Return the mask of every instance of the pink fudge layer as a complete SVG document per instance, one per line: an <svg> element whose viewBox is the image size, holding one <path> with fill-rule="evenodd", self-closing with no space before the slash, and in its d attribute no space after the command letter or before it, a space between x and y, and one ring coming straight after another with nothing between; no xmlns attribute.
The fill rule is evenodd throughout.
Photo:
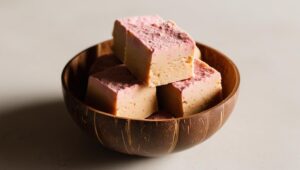
<svg viewBox="0 0 300 170"><path fill-rule="evenodd" d="M106 55L102 56L96 59L96 60L92 66L91 66L89 74L94 74L98 72L104 71L104 70L115 66L120 65L122 64L120 60L113 55Z"/></svg>
<svg viewBox="0 0 300 170"><path fill-rule="evenodd" d="M171 48L184 46L187 51L189 51L194 48L195 43L190 36L178 27L174 22L170 21L164 21L166 22L148 24L140 25L132 25L130 31L134 32L135 36L139 38L139 39L150 51L157 52L163 50L168 50L170 56L174 56L175 54L171 51L167 49Z"/></svg>
<svg viewBox="0 0 300 170"><path fill-rule="evenodd" d="M151 15L149 16L138 16L128 17L120 19L117 19L117 21L118 21L124 26L128 28L131 26L138 26L154 24L158 24L164 22L164 21L160 16L156 15Z"/></svg>
<svg viewBox="0 0 300 170"><path fill-rule="evenodd" d="M197 82L204 82L214 76L221 77L219 72L217 71L213 68L209 66L204 62L200 60L196 59L194 61L194 77L184 80L171 83L171 85L180 90L181 91L185 90L187 88Z"/></svg>
<svg viewBox="0 0 300 170"><path fill-rule="evenodd" d="M97 78L100 83L105 86L111 89L112 91L117 92L126 88L130 88L136 86L138 86L140 83L128 70L125 65L121 65L119 66L113 67L102 72L97 73L91 76Z"/></svg>
<svg viewBox="0 0 300 170"><path fill-rule="evenodd" d="M111 114L122 117L135 118L142 119L147 117L157 110L156 92L156 88L150 88L144 85L133 76L126 67L125 65L119 65L104 70L104 71L93 74L89 77L88 84L86 99L87 102L95 107L100 110L111 113Z"/></svg>
<svg viewBox="0 0 300 170"><path fill-rule="evenodd" d="M176 115L176 117L186 116L197 113L209 107L217 102L221 99L222 95L221 76L219 72L202 61L198 59L194 59L194 71L195 77L184 80L175 82L164 86L158 87L158 92L159 100L160 104L165 111L172 113Z"/></svg>
<svg viewBox="0 0 300 170"><path fill-rule="evenodd" d="M125 51L126 41L127 31L132 29L130 28L133 27L137 27L145 25L156 24L163 22L164 20L160 17L156 15L152 16L138 16L130 17L119 19L116 20L114 24L113 33L113 48L116 55L121 61L124 61Z"/></svg>
<svg viewBox="0 0 300 170"><path fill-rule="evenodd" d="M154 87L189 78L193 76L193 60L195 45L195 43L190 36L179 28L174 22L167 21L157 24L155 23L150 25L132 26L127 35L126 44L125 64L127 65L129 70L139 79L144 82L149 86Z"/></svg>

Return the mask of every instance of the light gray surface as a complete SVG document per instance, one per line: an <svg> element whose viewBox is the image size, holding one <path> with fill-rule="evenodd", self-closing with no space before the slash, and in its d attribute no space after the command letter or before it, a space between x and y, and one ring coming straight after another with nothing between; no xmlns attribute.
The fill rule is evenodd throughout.
<svg viewBox="0 0 300 170"><path fill-rule="evenodd" d="M299 75L300 53L300 13L298 1L240 1L236 0L224 1L192 1L186 0L176 2L172 0L158 1L112 1L50 1L46 2L30 0L26 1L2 0L0 4L0 159L0 169L144 169L218 169L222 170L243 169L270 169L274 170L285 169L293 170L300 169L300 114L299 107L300 87ZM242 79L239 102L235 110L229 120L221 130L204 143L186 151L159 158L152 159L131 157L105 150L94 141L85 136L74 124L66 113L62 101L60 82L60 74L65 63L78 52L99 42L110 38L114 19L118 17L144 14L158 14L167 19L172 19L193 36L196 40L215 47L231 57L236 63L240 70Z"/></svg>

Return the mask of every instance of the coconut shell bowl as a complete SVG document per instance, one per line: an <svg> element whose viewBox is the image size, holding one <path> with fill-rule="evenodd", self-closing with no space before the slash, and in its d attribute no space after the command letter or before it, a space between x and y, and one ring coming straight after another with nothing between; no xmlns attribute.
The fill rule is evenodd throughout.
<svg viewBox="0 0 300 170"><path fill-rule="evenodd" d="M240 80L238 69L232 61L223 54L212 48L200 43L196 43L202 54L202 60L206 62L220 72L222 76L223 96L223 100L208 109L193 115L185 117L166 119L134 119L118 117L94 108L85 103L84 99L87 85L88 75L88 71L95 60L99 57L112 54L112 40L108 40L93 46L79 53L68 62L62 72L62 84L64 99L67 109L74 121L86 132L96 139L105 147L115 151L127 154L151 157L160 156L174 152L185 150L203 142L215 133L226 121L233 110L237 100Z"/></svg>

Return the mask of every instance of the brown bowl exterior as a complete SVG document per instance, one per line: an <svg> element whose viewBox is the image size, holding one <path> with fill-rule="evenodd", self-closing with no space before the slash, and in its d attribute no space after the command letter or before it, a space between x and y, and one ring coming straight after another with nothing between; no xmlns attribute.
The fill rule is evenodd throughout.
<svg viewBox="0 0 300 170"><path fill-rule="evenodd" d="M237 100L240 79L238 69L231 60L221 53L212 48L199 43L196 44L201 51L203 60L221 72L224 98L220 103L202 112L186 117L171 119L152 120L136 119L132 119L117 117L97 110L89 106L84 102L84 98L86 89L89 68L96 58L108 54L112 54L111 46L113 41L108 40L84 50L69 61L65 67L62 74L62 84L65 103L69 113L77 124L84 130L96 138L104 146L113 150L127 154L153 157L183 150L201 143L215 133L224 123L228 118L234 107Z"/></svg>

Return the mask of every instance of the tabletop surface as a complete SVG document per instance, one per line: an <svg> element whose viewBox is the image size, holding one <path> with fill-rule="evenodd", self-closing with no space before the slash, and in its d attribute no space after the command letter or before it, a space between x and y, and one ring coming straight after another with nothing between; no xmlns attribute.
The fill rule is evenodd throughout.
<svg viewBox="0 0 300 170"><path fill-rule="evenodd" d="M222 1L177 1L170 0L160 1L156 0L108 1L38 1L30 0L26 1L2 0L0 4L0 159L0 169L128 169L132 170L177 169L204 169L223 170L242 169L246 170L261 169L279 170L283 169L296 170L300 169L300 111L299 106L300 88L299 72L300 74L300 18L299 1L257 1L240 1L236 0ZM66 111L62 98L60 79L61 71L68 60L81 50L104 40L110 39L114 20L119 17L148 14L160 14L163 18L174 20L198 41L213 47L228 55L237 65L241 74L240 96L236 108L222 129L205 142L188 150L158 158L145 158L129 156L110 151L102 147L95 141L87 136L75 125Z"/></svg>

